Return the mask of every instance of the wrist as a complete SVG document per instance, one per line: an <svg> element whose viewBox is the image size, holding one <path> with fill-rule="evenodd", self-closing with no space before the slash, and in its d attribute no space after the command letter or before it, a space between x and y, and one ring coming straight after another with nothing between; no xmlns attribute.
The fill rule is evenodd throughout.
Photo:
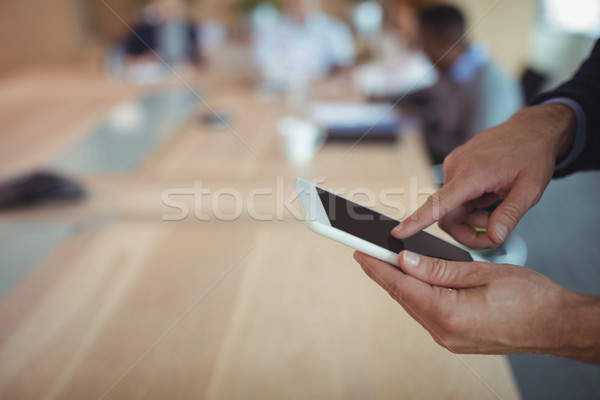
<svg viewBox="0 0 600 400"><path fill-rule="evenodd" d="M564 307L560 310L566 318L557 318L562 324L561 345L551 353L559 356L568 357L580 361L590 363L600 363L600 296L576 293L568 291L564 298Z"/></svg>
<svg viewBox="0 0 600 400"><path fill-rule="evenodd" d="M540 137L540 139L545 140L549 147L549 150L555 161L565 157L573 145L575 139L577 128L577 117L574 111L567 105L560 103L547 103L524 108L513 116L514 119L522 119L530 124L535 121L537 133Z"/></svg>
<svg viewBox="0 0 600 400"><path fill-rule="evenodd" d="M577 129L577 118L575 112L567 105L559 103L542 104L541 107L544 107L544 112L549 114L548 115L549 122L553 124L554 128L553 132L555 141L554 155L557 160L564 158L572 147L574 142Z"/></svg>

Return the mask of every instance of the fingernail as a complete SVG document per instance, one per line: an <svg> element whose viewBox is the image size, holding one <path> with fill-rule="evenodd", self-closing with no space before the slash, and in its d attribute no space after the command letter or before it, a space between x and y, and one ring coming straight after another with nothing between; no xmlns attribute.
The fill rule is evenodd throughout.
<svg viewBox="0 0 600 400"><path fill-rule="evenodd" d="M402 231L402 227L403 227L402 223L399 223L392 231L392 233L400 233Z"/></svg>
<svg viewBox="0 0 600 400"><path fill-rule="evenodd" d="M494 230L497 235L501 240L503 242L504 242L506 238L508 233L507 228L503 225L497 225Z"/></svg>
<svg viewBox="0 0 600 400"><path fill-rule="evenodd" d="M404 251L404 263L409 266L416 267L419 265L420 261L420 257L418 254L408 251Z"/></svg>

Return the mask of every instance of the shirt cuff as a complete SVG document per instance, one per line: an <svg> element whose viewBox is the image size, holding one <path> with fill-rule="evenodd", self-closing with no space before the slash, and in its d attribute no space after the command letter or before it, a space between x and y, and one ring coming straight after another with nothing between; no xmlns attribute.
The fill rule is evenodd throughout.
<svg viewBox="0 0 600 400"><path fill-rule="evenodd" d="M567 155L555 166L555 171L560 171L568 167L576 158L580 156L585 146L586 138L586 117L584 111L578 103L572 99L564 97L555 97L544 102L541 104L559 103L567 106L572 109L576 116L577 123L575 140L571 149Z"/></svg>

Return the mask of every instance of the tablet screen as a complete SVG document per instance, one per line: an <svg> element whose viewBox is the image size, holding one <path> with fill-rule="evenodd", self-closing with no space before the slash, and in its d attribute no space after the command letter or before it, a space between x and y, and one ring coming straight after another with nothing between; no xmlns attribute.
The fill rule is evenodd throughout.
<svg viewBox="0 0 600 400"><path fill-rule="evenodd" d="M408 238L402 240L394 238L391 234L392 229L398 225L398 221L390 218L375 211L350 201L317 187L317 192L330 222L333 227L389 250L395 254L405 249L427 256L453 261L474 261L468 252L425 232L420 232Z"/></svg>

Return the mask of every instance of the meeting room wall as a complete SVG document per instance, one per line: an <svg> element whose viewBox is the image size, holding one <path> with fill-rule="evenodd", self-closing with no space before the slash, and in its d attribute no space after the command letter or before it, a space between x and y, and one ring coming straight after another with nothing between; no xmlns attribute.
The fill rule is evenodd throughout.
<svg viewBox="0 0 600 400"><path fill-rule="evenodd" d="M126 26L113 14L113 10L125 21L130 22L134 20L139 0L129 0L107 1L111 9L99 1L77 0L22 0L0 2L0 49L0 73L15 69L25 65L45 63L65 62L83 54L89 45L88 36L95 35L105 42L114 41L126 33ZM489 45L495 58L513 73L519 74L529 58L529 39L535 14L535 0L529 0L456 0L452 1L463 9L468 17L472 37ZM236 18L233 6L238 0L196 0L191 2L191 11L195 19L218 19L233 23ZM323 0L324 9L347 18L349 7L355 1L341 0ZM431 3L431 0L414 0L418 3Z"/></svg>
<svg viewBox="0 0 600 400"><path fill-rule="evenodd" d="M453 3L462 7L468 19L468 28L472 28L471 37L488 45L495 59L516 76L520 75L530 59L530 39L534 25L537 8L535 0L454 0Z"/></svg>
<svg viewBox="0 0 600 400"><path fill-rule="evenodd" d="M81 28L77 13L76 0L19 0L17 1L0 1L0 73L16 69L22 66L37 63L48 63L63 62L76 56L80 47Z"/></svg>

